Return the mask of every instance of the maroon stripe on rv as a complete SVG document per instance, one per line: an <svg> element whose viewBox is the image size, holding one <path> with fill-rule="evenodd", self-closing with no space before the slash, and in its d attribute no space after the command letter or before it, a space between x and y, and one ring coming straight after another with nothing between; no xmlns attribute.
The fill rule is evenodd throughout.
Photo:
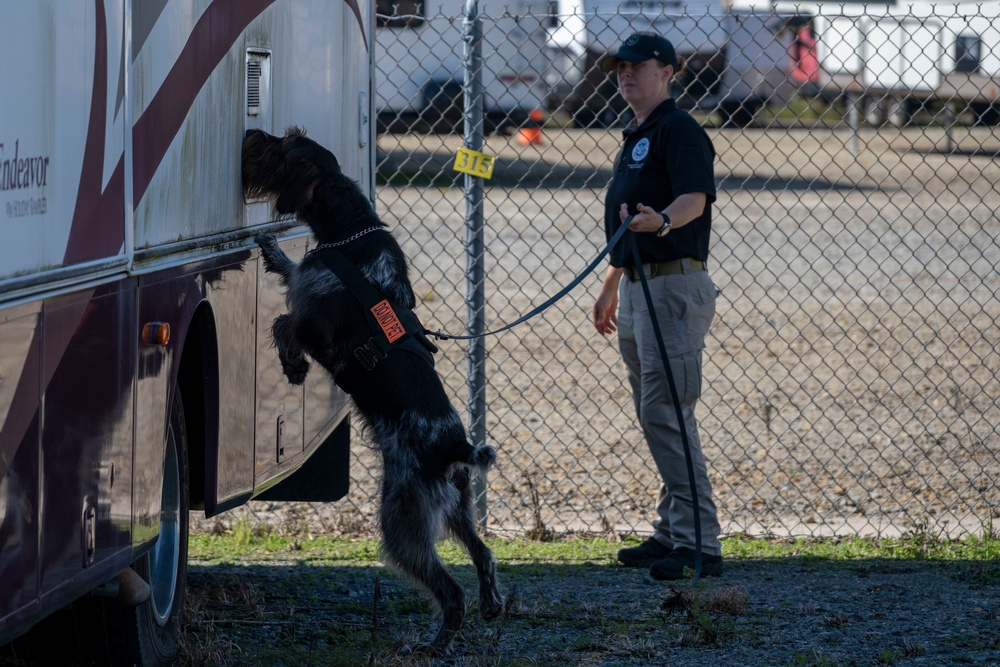
<svg viewBox="0 0 1000 667"><path fill-rule="evenodd" d="M198 93L219 63L252 20L276 0L217 0L211 4L198 21L174 65L145 111L133 126L134 192L134 203L139 204L151 180L188 113Z"/></svg>
<svg viewBox="0 0 1000 667"><path fill-rule="evenodd" d="M107 114L107 27L103 0L95 0L95 55L91 106L77 198L63 263L69 265L119 254L124 242L124 176L123 161L119 160L106 189L102 190Z"/></svg>
<svg viewBox="0 0 1000 667"><path fill-rule="evenodd" d="M344 0L354 14L361 30L362 37L367 51L369 47L367 40L367 34L364 28L364 24L359 5L357 0Z"/></svg>
<svg viewBox="0 0 1000 667"><path fill-rule="evenodd" d="M205 82L247 26L275 0L215 0L198 21L176 62L147 108L133 126L134 192L134 205L141 201L154 175ZM367 49L368 45L358 0L344 0L356 17Z"/></svg>

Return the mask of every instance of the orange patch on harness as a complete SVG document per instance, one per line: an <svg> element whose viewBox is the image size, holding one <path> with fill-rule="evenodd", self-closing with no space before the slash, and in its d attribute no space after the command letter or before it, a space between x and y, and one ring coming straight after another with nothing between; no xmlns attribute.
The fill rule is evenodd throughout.
<svg viewBox="0 0 1000 667"><path fill-rule="evenodd" d="M391 344L406 334L405 329L387 300L382 300L370 309L386 336Z"/></svg>

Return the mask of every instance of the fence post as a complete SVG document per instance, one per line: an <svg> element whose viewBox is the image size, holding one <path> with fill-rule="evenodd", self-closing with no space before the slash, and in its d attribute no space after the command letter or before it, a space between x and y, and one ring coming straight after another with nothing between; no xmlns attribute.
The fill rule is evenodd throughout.
<svg viewBox="0 0 1000 667"><path fill-rule="evenodd" d="M486 437L486 397L485 340L478 336L485 332L485 287L483 215L484 188L481 177L465 174L466 230L467 333L472 336L467 347L469 433L473 446L484 446ZM481 151L483 144L482 59L482 26L478 9L478 0L466 0L466 9L463 23L464 115L464 146L470 150ZM485 527L487 508L485 479L481 476L476 478L474 490L480 525Z"/></svg>

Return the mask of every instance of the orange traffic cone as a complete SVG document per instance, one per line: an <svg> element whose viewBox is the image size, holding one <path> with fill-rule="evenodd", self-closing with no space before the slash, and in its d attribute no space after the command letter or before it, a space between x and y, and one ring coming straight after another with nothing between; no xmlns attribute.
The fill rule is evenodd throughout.
<svg viewBox="0 0 1000 667"><path fill-rule="evenodd" d="M543 115L541 111L536 109L530 112L528 121L524 127L520 128L518 136L518 142L523 145L537 145L542 143L542 127Z"/></svg>

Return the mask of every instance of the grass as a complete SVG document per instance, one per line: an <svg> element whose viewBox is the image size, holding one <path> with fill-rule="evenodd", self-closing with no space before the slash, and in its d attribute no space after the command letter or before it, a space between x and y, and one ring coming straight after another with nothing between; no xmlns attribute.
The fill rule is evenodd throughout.
<svg viewBox="0 0 1000 667"><path fill-rule="evenodd" d="M990 530L958 540L945 540L918 529L896 538L764 539L736 535L723 540L723 554L727 559L798 559L806 563L823 561L825 565L850 564L859 561L927 561L981 563L989 568L987 583L1000 585L1000 546L1000 537ZM285 535L266 529L254 531L237 526L232 533L219 535L192 535L188 544L191 558L207 564L245 560L266 560L269 554L286 560L291 552L295 560L317 564L355 566L372 566L378 562L378 540L369 538ZM618 549L640 543L640 538L628 537L619 542L603 538L570 536L562 539L539 541L493 537L485 539L499 562L520 565L533 565L543 569L547 565L610 565L615 563ZM440 555L449 564L469 564L469 558L460 547L450 541L442 541L439 546ZM957 572L949 567L948 572L953 575Z"/></svg>
<svg viewBox="0 0 1000 667"><path fill-rule="evenodd" d="M795 121L812 123L818 121L835 124L843 120L843 113L834 105L830 105L819 99L805 99L796 95L783 107L770 107L762 112L761 117L765 121L771 119L789 122Z"/></svg>

